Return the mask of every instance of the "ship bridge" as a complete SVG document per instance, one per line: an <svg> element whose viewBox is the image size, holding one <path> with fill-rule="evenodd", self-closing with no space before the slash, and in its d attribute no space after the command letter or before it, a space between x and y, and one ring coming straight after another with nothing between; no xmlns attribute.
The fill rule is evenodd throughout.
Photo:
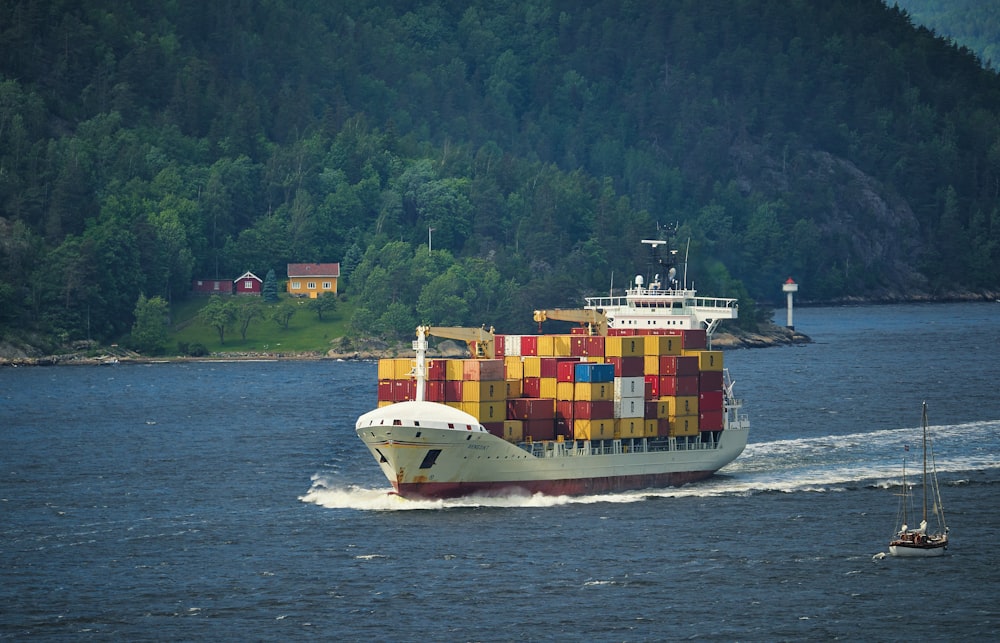
<svg viewBox="0 0 1000 643"><path fill-rule="evenodd" d="M694 289L664 289L643 287L641 283L635 287L628 289L624 296L588 297L584 308L602 312L607 318L609 328L641 330L674 329L705 329L711 334L721 320L738 318L738 300L729 298L699 297Z"/></svg>

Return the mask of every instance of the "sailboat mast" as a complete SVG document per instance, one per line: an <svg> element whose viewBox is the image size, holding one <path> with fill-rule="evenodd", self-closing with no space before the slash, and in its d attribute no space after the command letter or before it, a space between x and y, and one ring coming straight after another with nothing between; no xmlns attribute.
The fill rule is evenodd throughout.
<svg viewBox="0 0 1000 643"><path fill-rule="evenodd" d="M922 422L923 430L923 475L922 479L923 495L923 520L926 524L927 518L927 410L926 401L923 404Z"/></svg>

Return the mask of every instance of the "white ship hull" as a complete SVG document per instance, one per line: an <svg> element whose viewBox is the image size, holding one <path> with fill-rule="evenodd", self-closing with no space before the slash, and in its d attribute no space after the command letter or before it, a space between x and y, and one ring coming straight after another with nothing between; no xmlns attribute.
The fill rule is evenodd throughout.
<svg viewBox="0 0 1000 643"><path fill-rule="evenodd" d="M418 401L397 403L371 411L357 419L356 430L399 495L412 498L444 498L478 494L541 493L549 495L573 495L675 486L707 478L740 455L747 444L748 423L733 412L727 418L727 428L717 434L717 441L688 438L654 438L590 441L549 441L526 445L513 444L486 431L474 417L447 405Z"/></svg>

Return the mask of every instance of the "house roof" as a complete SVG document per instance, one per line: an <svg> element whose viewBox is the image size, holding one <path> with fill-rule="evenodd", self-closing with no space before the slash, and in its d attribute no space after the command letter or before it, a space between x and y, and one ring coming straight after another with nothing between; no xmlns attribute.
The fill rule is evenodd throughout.
<svg viewBox="0 0 1000 643"><path fill-rule="evenodd" d="M287 274L289 278L298 277L330 277L339 278L340 268L340 263L289 263L287 266Z"/></svg>
<svg viewBox="0 0 1000 643"><path fill-rule="evenodd" d="M249 279L254 279L258 281L263 281L251 272L247 271L247 272L237 278L233 280L235 282L246 279L251 278Z"/></svg>

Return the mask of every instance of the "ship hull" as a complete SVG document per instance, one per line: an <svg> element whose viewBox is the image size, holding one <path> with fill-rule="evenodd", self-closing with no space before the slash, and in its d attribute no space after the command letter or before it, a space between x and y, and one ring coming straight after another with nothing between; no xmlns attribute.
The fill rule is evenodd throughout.
<svg viewBox="0 0 1000 643"><path fill-rule="evenodd" d="M427 402L404 402L375 410L358 419L357 432L398 494L406 498L435 499L477 495L543 494L548 495L579 495L678 486L707 478L740 455L746 444L748 430L726 429L716 443L705 444L672 440L622 440L550 442L524 446L513 444L485 431L474 418L448 406Z"/></svg>

